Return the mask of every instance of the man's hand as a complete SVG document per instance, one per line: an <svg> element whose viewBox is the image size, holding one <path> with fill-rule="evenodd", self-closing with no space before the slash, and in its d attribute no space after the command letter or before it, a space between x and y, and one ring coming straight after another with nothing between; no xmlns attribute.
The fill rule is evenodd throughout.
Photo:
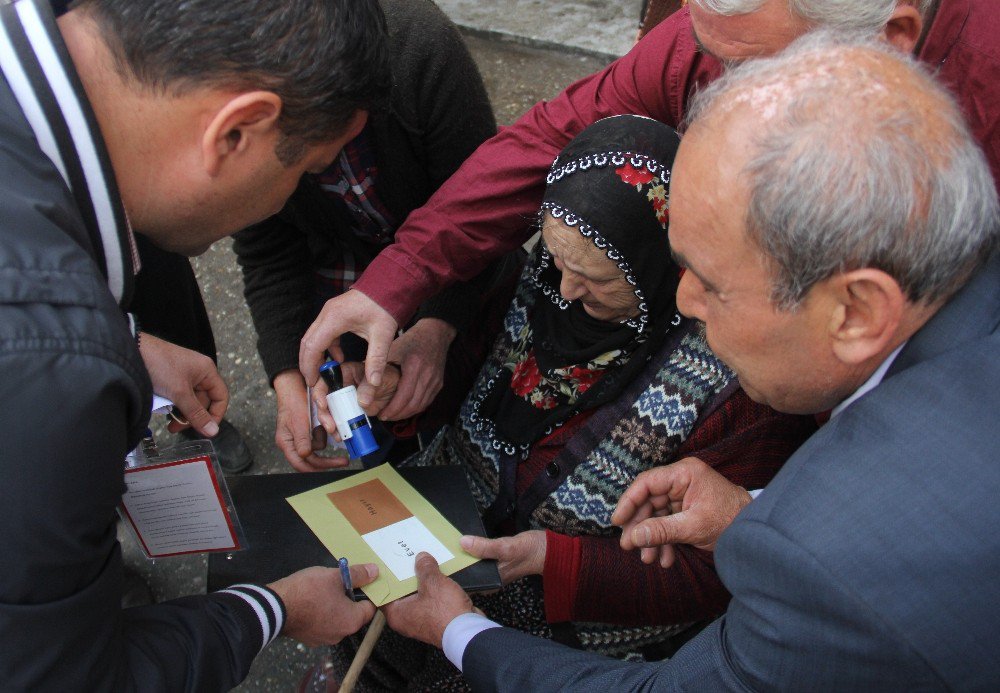
<svg viewBox="0 0 1000 693"><path fill-rule="evenodd" d="M359 402L364 399L370 403L361 406L368 416L383 418L382 414L385 407L394 396L400 383L401 375L399 368L391 363L386 364L381 385L374 387L365 378L365 368L363 363L357 362L347 362L341 364L341 371L345 385L355 385L357 389ZM321 379L314 388L314 399L319 410L320 421L326 426L333 427L334 421L330 415L326 401L328 389L325 383Z"/></svg>
<svg viewBox="0 0 1000 693"><path fill-rule="evenodd" d="M222 419L228 406L229 396L228 389L211 358L199 353L179 346L143 332L140 339L140 352L152 382L154 392L171 400L191 426L204 435L212 437L218 433L218 424ZM168 425L169 432L176 433L188 426L174 421Z"/></svg>
<svg viewBox="0 0 1000 693"><path fill-rule="evenodd" d="M356 632L374 617L375 607L368 601L353 602L346 597L339 569L316 566L302 570L268 585L273 590L282 598L287 614L282 634L298 640L308 646L331 645ZM356 587L367 585L378 576L378 568L373 564L360 564L350 566L352 583Z"/></svg>
<svg viewBox="0 0 1000 693"><path fill-rule="evenodd" d="M641 560L649 565L659 558L660 565L665 568L673 564L676 556L672 544L688 544L700 549L713 550L719 537L743 508L750 503L751 497L746 490L730 482L699 459L690 456L670 465L649 470L640 474L622 496L611 519L614 524L622 527L621 546L626 550L641 548Z"/></svg>
<svg viewBox="0 0 1000 693"><path fill-rule="evenodd" d="M450 622L459 615L474 611L471 600L458 584L441 573L435 559L429 553L421 552L416 556L415 569L418 580L418 589L417 593L383 606L389 626L402 635L419 640L441 649L444 631Z"/></svg>
<svg viewBox="0 0 1000 693"><path fill-rule="evenodd" d="M349 330L368 341L366 361L366 379L375 386L380 385L390 345L399 327L392 316L375 302L359 291L351 290L328 301L303 337L300 345L299 362L300 370L308 385L315 385L319 377L318 369L325 360L324 351L329 349L336 360L343 362L343 353L339 346L340 336ZM363 408L371 401L360 401Z"/></svg>
<svg viewBox="0 0 1000 693"><path fill-rule="evenodd" d="M423 318L392 343L389 352L389 361L399 364L402 374L395 395L380 414L380 419L392 421L408 418L425 411L442 387L448 350L457 333L452 325L443 320L435 318Z"/></svg>
<svg viewBox="0 0 1000 693"><path fill-rule="evenodd" d="M275 443L293 468L301 472L308 472L343 466L347 463L346 458L324 458L314 453L326 447L326 432L320 427L312 430L309 412L309 406L305 381L297 370L291 369L280 372L274 379L274 385L277 401L277 415L275 435Z"/></svg>
<svg viewBox="0 0 1000 693"><path fill-rule="evenodd" d="M546 539L545 532L541 530L529 530L510 537L491 539L475 536L463 536L460 540L461 547L467 552L479 558L494 559L498 561L498 567L503 584L507 584L528 575L539 575L543 573L546 553Z"/></svg>

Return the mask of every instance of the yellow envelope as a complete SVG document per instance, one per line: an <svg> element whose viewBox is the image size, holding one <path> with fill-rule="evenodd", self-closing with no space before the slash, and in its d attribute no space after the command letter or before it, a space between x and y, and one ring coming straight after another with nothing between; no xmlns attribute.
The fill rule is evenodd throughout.
<svg viewBox="0 0 1000 693"><path fill-rule="evenodd" d="M330 552L337 558L346 557L350 563L375 563L379 568L379 577L372 583L362 588L374 605L378 607L417 591L417 579L414 574L414 557L422 550L435 556L444 574L449 575L479 561L459 546L460 532L447 520L389 464L382 465L286 499Z"/></svg>

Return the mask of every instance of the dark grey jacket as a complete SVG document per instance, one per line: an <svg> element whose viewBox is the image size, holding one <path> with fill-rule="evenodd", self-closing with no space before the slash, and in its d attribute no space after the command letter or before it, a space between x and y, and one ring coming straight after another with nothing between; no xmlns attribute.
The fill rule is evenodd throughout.
<svg viewBox="0 0 1000 693"><path fill-rule="evenodd" d="M0 691L228 690L244 678L264 639L262 626L248 601L233 593L185 598L153 606L121 610L122 557L116 537L116 509L124 490L124 457L146 431L151 401L151 385L124 313L111 293L103 270L107 257L96 249L79 187L75 194L52 161L42 150L6 80L0 78L0 563ZM46 32L60 51L64 50L44 1L20 0L36 4ZM0 8L10 33L23 39L12 5ZM23 63L31 71L34 58L29 52ZM62 61L72 80L67 54ZM103 154L103 143L95 135L95 144ZM76 181L70 164L68 179Z"/></svg>

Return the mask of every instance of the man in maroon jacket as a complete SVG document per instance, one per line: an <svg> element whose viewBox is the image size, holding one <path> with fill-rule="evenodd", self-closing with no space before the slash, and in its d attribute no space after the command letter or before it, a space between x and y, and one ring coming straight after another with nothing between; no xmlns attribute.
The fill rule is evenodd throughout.
<svg viewBox="0 0 1000 693"><path fill-rule="evenodd" d="M450 283L472 277L493 258L525 241L533 231L523 222L538 210L548 168L564 145L583 128L601 118L626 113L645 115L677 127L682 124L690 94L720 74L724 63L777 53L800 35L815 27L834 27L880 35L897 48L934 67L938 78L956 95L974 135L986 153L995 181L1000 181L1000 92L1000 13L995 0L800 0L793 11L788 0L692 0L686 8L664 21L628 53L601 72L578 81L553 100L537 104L516 123L488 141L396 232L396 243L383 251L349 292L328 302L301 342L300 367L308 383L316 382L325 349L338 350L339 335L350 330L369 340L367 379L378 384L397 325L404 324L421 302ZM370 399L370 389L363 385L359 394L364 404Z"/></svg>

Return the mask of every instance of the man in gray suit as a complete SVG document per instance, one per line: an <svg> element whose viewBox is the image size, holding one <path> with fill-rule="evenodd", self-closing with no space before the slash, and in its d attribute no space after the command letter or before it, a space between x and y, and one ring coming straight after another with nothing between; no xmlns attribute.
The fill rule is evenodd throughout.
<svg viewBox="0 0 1000 693"><path fill-rule="evenodd" d="M418 557L419 593L386 608L392 628L443 648L478 690L859 690L995 689L1000 681L996 636L1000 615L1000 519L997 415L1000 409L1000 213L989 169L950 98L911 62L874 45L839 45L831 37L811 37L775 59L750 61L700 95L673 170L670 240L674 255L687 269L678 292L678 308L704 322L711 347L734 368L748 394L785 412L832 412L832 419L794 455L761 496L749 504L739 489L705 488L697 463L685 463L678 495L646 490L619 507L627 529L622 543L650 544L650 515L685 510L696 521L700 508L724 501L733 511L713 509L717 521L746 505L718 541L716 567L733 597L728 611L664 663L636 664L600 658L495 625L472 611L468 598L425 556ZM711 547L720 529L704 527L698 543Z"/></svg>

